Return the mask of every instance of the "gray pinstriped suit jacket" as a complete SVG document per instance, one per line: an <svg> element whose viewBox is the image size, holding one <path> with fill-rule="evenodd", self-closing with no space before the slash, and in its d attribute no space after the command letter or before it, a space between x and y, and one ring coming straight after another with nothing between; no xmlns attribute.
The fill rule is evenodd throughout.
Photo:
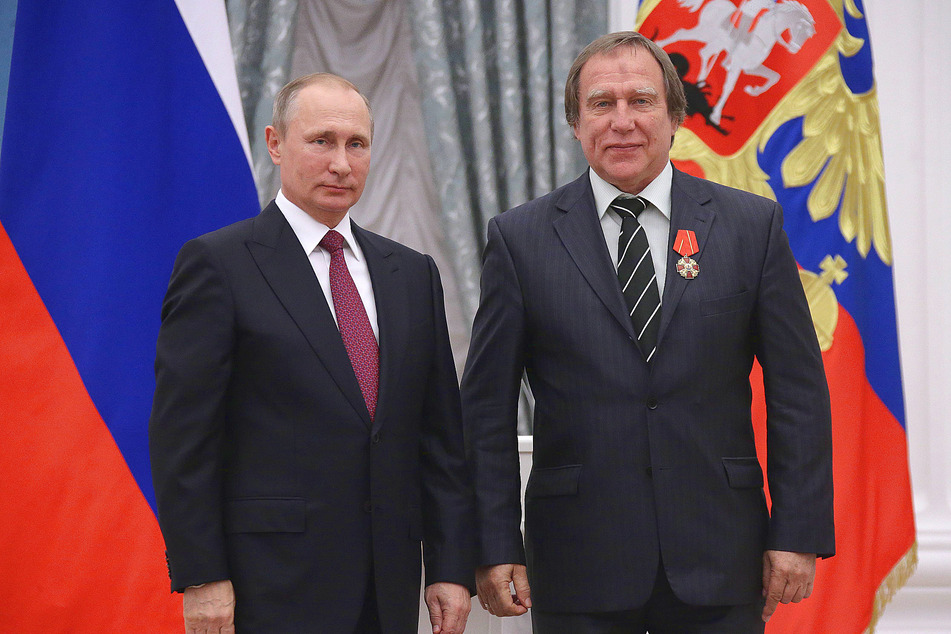
<svg viewBox="0 0 951 634"><path fill-rule="evenodd" d="M749 603L760 597L763 550L774 549L831 555L834 551L830 409L821 356L778 203L673 171L671 237L681 228L696 232L700 276L688 281L674 271L679 254L669 249L659 342L652 369L640 354L598 220L587 172L574 182L490 220L479 304L462 389L467 446L476 477L481 565L528 561L534 607L545 610L586 612L637 608L649 597L660 560L679 599L698 605ZM536 399L533 470L527 486L525 549L519 529L518 468L515 428L518 382L524 367ZM751 422L750 370L755 357L764 369L767 400L771 515L767 510Z"/></svg>

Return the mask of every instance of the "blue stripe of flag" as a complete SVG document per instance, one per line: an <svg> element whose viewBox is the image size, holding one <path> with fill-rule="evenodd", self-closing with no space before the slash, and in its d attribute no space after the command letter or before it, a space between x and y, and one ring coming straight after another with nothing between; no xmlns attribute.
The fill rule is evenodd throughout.
<svg viewBox="0 0 951 634"><path fill-rule="evenodd" d="M152 368L161 302L177 249L188 239L259 211L252 174L228 114L172 0L86 0L79 2L19 0L0 164L0 219L64 339L89 392L149 502L154 506L148 460L146 432L154 383ZM41 421L55 435L57 426L70 424L68 411L57 420Z"/></svg>
<svg viewBox="0 0 951 634"><path fill-rule="evenodd" d="M815 183L802 187L788 188L783 185L782 161L803 138L801 118L790 121L776 131L759 157L759 165L769 176L769 183L786 212L785 227L798 262L806 269L818 273L819 264L826 255L840 255L846 260L848 277L842 284L833 286L838 302L854 319L861 335L866 354L865 369L870 385L900 424L905 427L905 415L900 366L896 313L892 269L879 258L873 247L865 258L857 250L854 242L846 242L839 227L839 209L829 218L816 222L807 213L807 200ZM854 19L846 12L845 25L851 34L864 42L863 49L851 58L840 57L843 78L853 92L861 94L874 88L872 61L867 24L864 17Z"/></svg>

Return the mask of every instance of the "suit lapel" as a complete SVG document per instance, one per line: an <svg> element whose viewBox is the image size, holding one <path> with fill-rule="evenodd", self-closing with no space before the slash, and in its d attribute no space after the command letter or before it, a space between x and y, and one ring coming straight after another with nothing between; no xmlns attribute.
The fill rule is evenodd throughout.
<svg viewBox="0 0 951 634"><path fill-rule="evenodd" d="M608 310L631 337L635 336L632 323L625 307L625 303L599 220L588 174L587 172L569 186L555 205L565 213L553 221L554 228L569 254L589 284Z"/></svg>
<svg viewBox="0 0 951 634"><path fill-rule="evenodd" d="M716 212L707 205L711 200L709 193L695 186L694 181L674 168L671 197L671 218L668 242L669 247L666 265L666 280L662 306L662 316L658 339L658 344L662 341L667 328L687 287L693 281L683 278L676 270L676 262L682 257L672 249L678 229L695 231L699 252L691 256L699 263L703 272L702 257L708 235L716 216Z"/></svg>
<svg viewBox="0 0 951 634"><path fill-rule="evenodd" d="M352 223L353 232L363 251L371 278L377 311L379 334L380 371L378 401L373 426L374 432L381 427L389 410L386 406L391 392L396 384L405 349L401 344L406 338L408 316L405 309L406 281L398 266L398 259L389 243Z"/></svg>
<svg viewBox="0 0 951 634"><path fill-rule="evenodd" d="M279 300L297 325L341 391L369 427L370 421L368 411L337 326L309 261L296 236L277 206L272 201L255 220L251 238L246 245L259 269Z"/></svg>

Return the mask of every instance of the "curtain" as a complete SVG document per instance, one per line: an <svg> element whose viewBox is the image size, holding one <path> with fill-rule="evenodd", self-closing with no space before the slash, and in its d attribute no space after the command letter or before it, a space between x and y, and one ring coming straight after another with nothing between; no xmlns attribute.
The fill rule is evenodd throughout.
<svg viewBox="0 0 951 634"><path fill-rule="evenodd" d="M423 115L442 215L467 324L471 324L478 303L480 262L488 219L504 210L541 195L577 177L588 166L564 118L564 86L570 64L585 45L607 31L607 2L600 0L407 0L411 9L415 56L419 75ZM519 434L531 433L532 399L526 383L519 409Z"/></svg>
<svg viewBox="0 0 951 634"><path fill-rule="evenodd" d="M265 141L264 130L271 122L273 100L279 90L290 78L290 61L294 43L293 38L298 0L226 0L229 27L243 109L250 141L255 180L262 207L273 198L278 188L272 186L277 180L277 169L270 160Z"/></svg>

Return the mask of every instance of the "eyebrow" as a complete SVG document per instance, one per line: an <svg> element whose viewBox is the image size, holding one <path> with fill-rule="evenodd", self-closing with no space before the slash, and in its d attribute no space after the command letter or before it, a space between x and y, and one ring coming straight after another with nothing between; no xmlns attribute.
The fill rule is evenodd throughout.
<svg viewBox="0 0 951 634"><path fill-rule="evenodd" d="M304 137L314 139L324 137L337 139L340 135L336 131L324 129L313 129L305 132ZM361 133L356 133L346 136L348 140L355 139L369 143L369 137Z"/></svg>
<svg viewBox="0 0 951 634"><path fill-rule="evenodd" d="M586 102L590 102L609 97L614 98L615 94L613 91L604 89L592 89L588 94ZM634 96L646 96L657 97L658 93L653 87L644 87L634 91Z"/></svg>

